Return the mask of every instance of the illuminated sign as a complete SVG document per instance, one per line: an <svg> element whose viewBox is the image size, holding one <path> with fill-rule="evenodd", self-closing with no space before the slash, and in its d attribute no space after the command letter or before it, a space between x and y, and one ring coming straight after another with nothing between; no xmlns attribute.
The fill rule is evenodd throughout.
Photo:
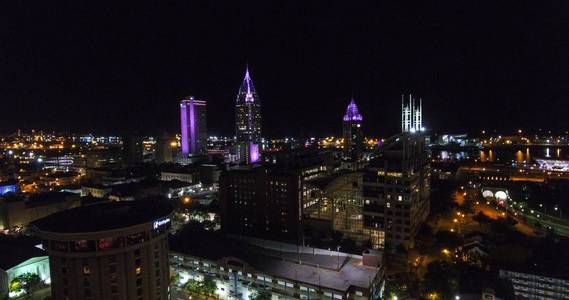
<svg viewBox="0 0 569 300"><path fill-rule="evenodd" d="M165 219L154 221L153 225L153 229L158 229L158 228L170 223L170 218L165 218Z"/></svg>

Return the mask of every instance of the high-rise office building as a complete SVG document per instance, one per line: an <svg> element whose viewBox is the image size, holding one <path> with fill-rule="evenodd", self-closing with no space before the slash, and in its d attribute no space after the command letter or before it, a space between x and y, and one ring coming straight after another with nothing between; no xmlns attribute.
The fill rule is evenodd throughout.
<svg viewBox="0 0 569 300"><path fill-rule="evenodd" d="M170 278L168 252L168 236L173 208L169 203L159 199L111 202L79 207L60 212L34 222L32 227L39 238L43 239L43 248L48 251L51 277L52 299L61 299L169 299L169 284Z"/></svg>
<svg viewBox="0 0 569 300"><path fill-rule="evenodd" d="M236 141L237 151L240 157L240 161L247 163L254 163L260 160L261 132L261 104L258 96L253 84L248 68L247 68L236 99L235 115Z"/></svg>
<svg viewBox="0 0 569 300"><path fill-rule="evenodd" d="M422 100L420 97L418 105L412 95L409 95L408 100L405 99L405 95L402 95L402 118L401 122L402 126L402 132L412 132L423 131L425 130L422 124Z"/></svg>
<svg viewBox="0 0 569 300"><path fill-rule="evenodd" d="M408 247L413 247L415 237L420 227L428 216L430 209L430 169L426 146L426 138L422 124L422 102L416 107L414 99L410 96L407 103L402 98L402 133L389 138L385 141L375 157L365 170L363 195L364 201L363 217L364 234L369 236L373 248L381 248L385 246L395 247L402 244Z"/></svg>
<svg viewBox="0 0 569 300"><path fill-rule="evenodd" d="M253 166L243 166L237 169L222 173L219 185L220 213L222 228L226 233L259 237L264 238L285 240L293 242L298 242L301 233L302 201L301 173L296 170L285 170L279 167Z"/></svg>
<svg viewBox="0 0 569 300"><path fill-rule="evenodd" d="M364 186L363 193L364 204L363 211L363 217L364 235L370 236L372 248L395 247L401 244L408 247L414 247L414 239L420 227L427 217L430 209L430 177L429 166L426 152L425 137L421 132L412 133L404 132L389 139L385 142L377 155L366 168L363 181Z"/></svg>
<svg viewBox="0 0 569 300"><path fill-rule="evenodd" d="M192 95L181 100L180 105L181 127L181 149L183 155L198 155L206 153L207 139L206 103L204 100L197 100Z"/></svg>
<svg viewBox="0 0 569 300"><path fill-rule="evenodd" d="M362 124L363 118L353 98L347 108L345 113L343 117L343 132L344 146L343 150L345 158L356 160L361 157L363 148L363 142Z"/></svg>

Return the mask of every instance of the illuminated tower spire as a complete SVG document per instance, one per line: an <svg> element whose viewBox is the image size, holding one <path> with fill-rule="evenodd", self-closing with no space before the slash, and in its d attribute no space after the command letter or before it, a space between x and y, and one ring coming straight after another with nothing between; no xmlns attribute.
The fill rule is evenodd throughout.
<svg viewBox="0 0 569 300"><path fill-rule="evenodd" d="M236 102L235 117L236 139L239 149L240 156L242 160L248 163L257 161L259 158L259 152L261 140L261 104L253 83L248 66L246 66L245 74L237 95Z"/></svg>
<svg viewBox="0 0 569 300"><path fill-rule="evenodd" d="M417 105L415 100L411 94L406 102L405 97L406 96L402 95L402 105L401 109L402 117L402 132L409 132L424 131L424 128L422 124L422 98L419 99L419 104Z"/></svg>
<svg viewBox="0 0 569 300"><path fill-rule="evenodd" d="M343 128L344 150L344 157L348 159L356 160L361 158L363 149L363 141L362 124L363 118L353 98L353 96L350 102L343 117Z"/></svg>

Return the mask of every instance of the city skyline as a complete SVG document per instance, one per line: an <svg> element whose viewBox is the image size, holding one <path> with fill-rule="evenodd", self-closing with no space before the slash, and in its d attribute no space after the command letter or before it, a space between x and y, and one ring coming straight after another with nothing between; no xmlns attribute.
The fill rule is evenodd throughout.
<svg viewBox="0 0 569 300"><path fill-rule="evenodd" d="M514 130L521 127L560 130L562 125L556 121L568 111L562 106L569 93L566 84L569 74L566 70L567 22L563 17L564 6L499 5L495 4L461 6L454 3L405 7L398 4L373 4L366 7L353 7L332 3L327 7L289 3L274 9L268 4L235 5L228 8L216 5L181 4L156 8L142 4L132 9L143 14L108 13L102 6L94 5L87 10L78 5L61 8L61 15L56 20L42 13L41 5L27 14L25 5L12 7L14 12L6 19L17 26L2 28L2 34L13 40L5 45L6 64L0 71L3 79L0 94L6 110L13 112L0 121L2 132L12 132L18 129L44 128L54 130L112 132L119 130L136 130L150 134L162 131L174 132L177 128L175 103L183 96L191 93L208 100L210 132L216 135L230 135L234 129L227 121L234 114L230 107L244 67L247 63L255 71L256 87L263 96L263 135L271 136L325 135L340 134L342 124L332 123L341 115L346 97L353 93L362 111L371 117L366 127L368 132L386 135L398 132L399 95L411 93L425 99L425 120L429 129L453 132L489 130ZM195 26L182 26L185 19L196 19ZM22 123L19 114L29 115L29 121ZM199 47L188 47L198 40L203 40ZM510 21L503 18L505 14L517 16ZM68 28L67 23L80 24ZM151 22L145 22L146 12Z"/></svg>

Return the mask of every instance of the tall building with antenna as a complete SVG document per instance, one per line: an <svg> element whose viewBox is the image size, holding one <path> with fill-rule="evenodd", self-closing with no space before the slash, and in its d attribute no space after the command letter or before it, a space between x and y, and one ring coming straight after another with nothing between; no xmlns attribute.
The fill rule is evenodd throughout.
<svg viewBox="0 0 569 300"><path fill-rule="evenodd" d="M422 124L422 100L423 99L419 98L418 106L415 100L410 93L408 100L405 99L405 95L402 95L402 118L401 122L402 126L402 132L410 132L423 131L425 130Z"/></svg>
<svg viewBox="0 0 569 300"><path fill-rule="evenodd" d="M343 117L343 136L344 146L343 150L345 158L355 160L361 157L363 150L363 142L362 124L363 118L353 98L352 98L349 104Z"/></svg>
<svg viewBox="0 0 569 300"><path fill-rule="evenodd" d="M250 75L248 67L247 66L244 78L239 89L236 101L235 114L236 144L239 157L241 162L250 163L254 163L260 160L261 132L261 104Z"/></svg>

